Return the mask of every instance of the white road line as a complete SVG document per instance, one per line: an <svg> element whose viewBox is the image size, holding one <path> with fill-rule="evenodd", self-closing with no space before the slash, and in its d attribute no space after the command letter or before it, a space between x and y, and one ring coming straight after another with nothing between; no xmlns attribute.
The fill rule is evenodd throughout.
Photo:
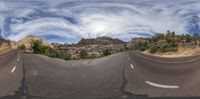
<svg viewBox="0 0 200 99"><path fill-rule="evenodd" d="M16 66L14 66L11 71L12 72L14 72L16 68Z"/></svg>
<svg viewBox="0 0 200 99"><path fill-rule="evenodd" d="M131 63L130 65L133 70L134 68L134 67Z"/></svg>
<svg viewBox="0 0 200 99"><path fill-rule="evenodd" d="M144 82L152 86L160 88L169 88L174 89L172 88L176 89L174 88L179 88L179 86L169 85L164 85L155 83L148 81L146 81Z"/></svg>
<svg viewBox="0 0 200 99"><path fill-rule="evenodd" d="M130 60L129 56L128 59L129 60Z"/></svg>

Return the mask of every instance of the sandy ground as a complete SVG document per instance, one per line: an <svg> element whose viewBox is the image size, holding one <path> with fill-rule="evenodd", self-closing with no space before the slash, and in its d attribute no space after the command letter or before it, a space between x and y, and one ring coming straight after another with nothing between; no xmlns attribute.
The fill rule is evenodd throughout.
<svg viewBox="0 0 200 99"><path fill-rule="evenodd" d="M157 56L162 57L185 57L193 55L197 55L200 54L200 48L194 48L196 49L190 48L178 48L178 51L174 52L159 53L152 54L147 51L142 52L145 54Z"/></svg>
<svg viewBox="0 0 200 99"><path fill-rule="evenodd" d="M11 47L6 44L2 44L0 47L0 54L4 54L4 53L8 52L13 49L17 49L17 45L13 42L11 43Z"/></svg>
<svg viewBox="0 0 200 99"><path fill-rule="evenodd" d="M0 47L0 55L5 53L11 50L11 48L6 48L8 47L4 48Z"/></svg>

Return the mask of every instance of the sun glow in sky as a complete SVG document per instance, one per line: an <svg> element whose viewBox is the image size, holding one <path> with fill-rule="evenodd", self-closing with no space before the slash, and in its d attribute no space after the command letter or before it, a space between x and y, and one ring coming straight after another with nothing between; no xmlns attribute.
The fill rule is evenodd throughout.
<svg viewBox="0 0 200 99"><path fill-rule="evenodd" d="M104 32L105 28L106 30L108 26L107 26L103 23L99 22L95 22L94 21L93 26L89 27L91 28L91 32L93 33Z"/></svg>
<svg viewBox="0 0 200 99"><path fill-rule="evenodd" d="M18 40L28 35L34 35L39 36L46 40L51 42L70 43L74 43L78 42L82 38L93 38L103 36L107 36L121 39L125 41L128 41L135 37L148 37L153 35L156 33L163 33L169 30L175 31L179 34L185 33L189 34L196 33L200 33L200 1L198 0L135 0L107 0L103 1L95 0L91 1L81 0L36 0L0 0L0 32L2 37L8 39L14 40Z"/></svg>

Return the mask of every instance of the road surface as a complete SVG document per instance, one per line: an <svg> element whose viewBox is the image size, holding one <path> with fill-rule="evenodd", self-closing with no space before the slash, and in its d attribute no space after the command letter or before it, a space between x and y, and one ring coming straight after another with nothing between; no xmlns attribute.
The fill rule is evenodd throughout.
<svg viewBox="0 0 200 99"><path fill-rule="evenodd" d="M131 51L127 54L130 59L127 63L131 65L125 67L126 73L126 78L128 83L126 87L129 92L138 94L142 94L155 97L166 96L180 96L184 97L196 96L200 96L200 85L199 87L200 81L199 77L200 73L200 56L198 55L189 57L175 58L166 58L151 56L146 55L133 51Z"/></svg>
<svg viewBox="0 0 200 99"><path fill-rule="evenodd" d="M22 69L21 58L20 54L16 51L12 50L13 51L9 51L9 52L2 55L0 55L0 96L11 95L18 95L19 93L17 91L20 86L21 86L22 76L23 76Z"/></svg>
<svg viewBox="0 0 200 99"><path fill-rule="evenodd" d="M51 98L76 99L146 99L149 97L183 97L200 96L199 86L200 82L199 78L200 72L199 66L200 62L200 56L198 55L189 57L179 58L165 58L157 57L146 55L133 51L124 52L93 60L67 61L62 60L34 54L22 53L15 51L11 51L6 54L0 56L0 96L3 98L12 98L14 99L19 98L36 99L41 98L47 99Z"/></svg>

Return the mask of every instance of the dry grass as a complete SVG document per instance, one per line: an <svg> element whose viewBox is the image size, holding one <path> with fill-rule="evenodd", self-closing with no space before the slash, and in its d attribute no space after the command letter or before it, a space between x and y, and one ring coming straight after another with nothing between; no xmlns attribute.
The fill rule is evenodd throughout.
<svg viewBox="0 0 200 99"><path fill-rule="evenodd" d="M187 48L179 47L177 51L175 52L170 52L162 53L158 53L152 54L147 51L142 52L145 54L157 56L162 57L183 57L195 55L200 54L200 48Z"/></svg>

